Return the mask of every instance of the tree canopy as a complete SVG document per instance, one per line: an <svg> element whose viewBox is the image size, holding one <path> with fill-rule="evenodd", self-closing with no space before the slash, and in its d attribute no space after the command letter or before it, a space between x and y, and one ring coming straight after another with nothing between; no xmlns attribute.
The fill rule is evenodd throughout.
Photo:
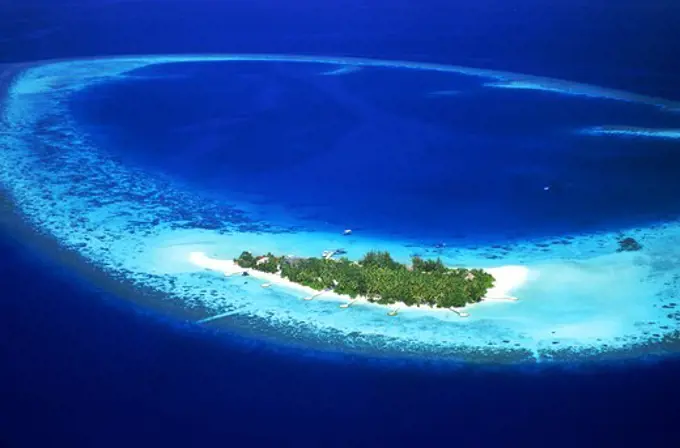
<svg viewBox="0 0 680 448"><path fill-rule="evenodd" d="M388 252L370 252L357 262L352 262L347 257L338 260L319 258L300 258L278 257L270 253L262 256L255 256L249 252L243 252L235 261L239 266L272 273L279 273L282 277L317 290L332 289L337 293L353 297L362 296L373 302L384 304L402 302L409 306L427 305L444 308L459 307L469 303L479 302L494 283L494 277L480 269L447 268L440 259L434 260L425 260L419 257L413 257L410 266L396 262Z"/></svg>

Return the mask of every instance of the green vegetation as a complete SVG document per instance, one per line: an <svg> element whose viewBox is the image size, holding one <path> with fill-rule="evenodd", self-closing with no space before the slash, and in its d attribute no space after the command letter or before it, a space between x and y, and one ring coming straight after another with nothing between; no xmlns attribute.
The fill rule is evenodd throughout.
<svg viewBox="0 0 680 448"><path fill-rule="evenodd" d="M428 305L444 308L465 306L465 304L479 302L494 283L494 277L480 269L449 269L439 260L424 260L419 257L413 257L411 267L401 264L392 259L388 252L370 252L357 262L353 262L346 258L331 260L320 258L299 258L277 257L270 253L257 257L248 252L243 252L235 261L239 266L272 273L277 273L293 282L307 286L317 290L332 289L337 293L352 297L365 296L368 300L382 304L402 302L410 306Z"/></svg>

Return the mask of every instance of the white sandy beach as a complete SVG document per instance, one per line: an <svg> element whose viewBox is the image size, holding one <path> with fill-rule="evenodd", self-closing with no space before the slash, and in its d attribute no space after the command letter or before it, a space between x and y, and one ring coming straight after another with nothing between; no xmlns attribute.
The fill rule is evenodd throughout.
<svg viewBox="0 0 680 448"><path fill-rule="evenodd" d="M232 224L230 209L225 211L186 185L117 161L78 127L66 106L69 95L92 84L112 80L149 65L209 61L309 62L337 66L356 64L366 72L375 67L436 71L486 77L497 82L519 82L503 87L550 89L562 94L583 95L656 106L665 111L679 111L678 102L609 89L510 73L420 63L270 55L168 55L42 62L23 69L13 66L22 75L10 79L0 73L0 137L4 150L0 165L0 183L29 224L111 273L180 301L184 307L206 309L216 319L237 314L285 337L289 337L326 344L330 335L341 335L359 346L375 339L377 350L434 350L460 348L483 351L504 346L527 350L540 360L557 349L588 354L643 345L663 349L662 338L675 338L680 301L678 249L680 245L680 225L677 221L569 236L569 244L553 244L554 238L519 240L500 258L493 247L452 246L439 250L426 243L383 238L362 232L346 237L337 229L306 229L270 204L261 206L237 196L231 205L254 219L243 226L238 215ZM384 305L363 303L352 313L342 313L337 304L348 305L351 299L326 292L311 302L295 300L318 292L265 273L253 273L254 281L224 281L224 275L204 275L207 269L220 273L234 272L232 260L243 250L312 256L342 246L354 260L375 247L390 251L399 262L407 262L413 252L441 258L446 265L485 268L497 281L483 302L475 305L469 319L459 319L448 310L402 307L402 319L390 319ZM645 249L632 253L617 253L621 233L637 239ZM656 130L655 137L675 138L674 128ZM47 150L55 157L36 157L36 141ZM631 131L630 127L609 126L602 129ZM55 123L53 131L45 132L44 122ZM519 302L506 299L512 295L521 296ZM272 288L260 288L260 284L272 283Z"/></svg>
<svg viewBox="0 0 680 448"><path fill-rule="evenodd" d="M335 293L330 291L322 292L306 286L295 283L274 273L268 273L252 269L241 268L232 260L227 260L208 257L204 252L191 252L189 256L190 262L200 267L213 271L223 272L226 276L240 275L244 273L263 282L304 293L308 297L313 296L321 300L334 300L349 303L367 304L398 309L417 309L431 311L446 311L450 313L450 309L438 308L427 305L416 307L409 306L402 302L398 302L390 305L382 305L369 302L366 297L360 296L354 299L348 296ZM494 286L489 289L482 301L515 301L519 299L511 294L517 288L524 284L529 276L529 269L523 266L510 265L499 267L483 269L495 278ZM473 306L469 304L465 308Z"/></svg>

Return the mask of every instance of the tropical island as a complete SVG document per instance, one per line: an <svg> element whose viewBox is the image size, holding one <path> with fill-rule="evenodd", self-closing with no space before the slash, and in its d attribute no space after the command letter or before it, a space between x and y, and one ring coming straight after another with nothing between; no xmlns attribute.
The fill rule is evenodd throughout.
<svg viewBox="0 0 680 448"><path fill-rule="evenodd" d="M447 268L440 259L434 260L425 260L417 256L411 257L411 265L401 264L394 260L388 252L370 252L358 261L354 262L344 257L336 260L330 257L316 258L306 258L279 256L269 253L265 255L256 256L249 252L244 252L233 261L238 267L279 276L293 283L311 288L317 291L332 291L337 294L348 296L353 299L364 298L370 302L385 305L400 303L410 306L423 306L448 309L474 303L480 302L494 285L495 280L493 276L481 269Z"/></svg>

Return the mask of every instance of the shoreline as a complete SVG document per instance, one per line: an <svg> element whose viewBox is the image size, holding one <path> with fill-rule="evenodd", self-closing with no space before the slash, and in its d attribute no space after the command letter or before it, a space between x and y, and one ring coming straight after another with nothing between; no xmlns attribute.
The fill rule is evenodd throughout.
<svg viewBox="0 0 680 448"><path fill-rule="evenodd" d="M192 252L189 256L190 262L197 266L213 271L221 272L228 277L246 274L263 282L263 285L276 285L288 289L306 294L305 300L311 300L319 297L319 300L332 300L342 302L341 308L346 308L355 304L369 305L394 310L442 312L453 312L462 317L468 317L467 311L476 304L469 303L462 307L440 308L429 305L415 306L409 306L402 302L398 302L390 304L381 304L369 301L367 297L359 296L355 298L327 290L317 290L291 281L281 276L277 273L269 273L249 268L243 268L237 265L234 260L211 258L207 256L202 252ZM527 280L529 271L527 267L512 265L493 268L483 269L494 277L495 285L487 291L487 295L481 300L495 302L514 302L519 299L510 294L513 290L523 285Z"/></svg>
<svg viewBox="0 0 680 448"><path fill-rule="evenodd" d="M301 338L299 332L272 326L260 319L235 315L213 321L199 322L215 315L206 309L189 308L171 295L132 283L129 279L113 276L72 249L62 246L54 237L42 233L28 222L0 187L0 230L7 234L18 245L26 247L44 262L66 270L68 274L86 281L80 286L95 292L100 291L143 311L150 311L155 318L166 319L171 323L186 324L227 336L233 335L255 344L264 344L263 348L274 353L283 348L299 354L304 354L311 350L323 358L336 355L345 356L361 356L368 360L390 359L431 363L433 355L440 366L465 364L476 365L523 365L548 367L561 364L578 365L607 362L619 362L644 361L651 358L660 360L680 355L680 331L659 341L648 341L624 348L595 349L571 347L553 347L534 354L521 347L504 346L500 344L483 349L479 349L460 345L437 348L428 348L417 346L390 347L368 340L350 345L342 338L335 340L331 336L323 340ZM370 335L378 341L383 337L379 335Z"/></svg>
<svg viewBox="0 0 680 448"><path fill-rule="evenodd" d="M9 229L8 234L21 245L25 242L39 253L48 257L60 267L68 268L85 279L92 290L101 290L172 317L177 317L186 322L191 320L196 324L201 312L196 308L192 308L182 303L180 296L161 292L150 287L140 285L120 273L111 271L94 263L73 248L61 243L57 238L32 225L30 220L17 208L9 195L3 196L0 190L2 205L0 224ZM539 348L536 360L522 348L516 350L509 346L498 346L486 348L467 347L461 343L444 347L435 347L431 349L433 353L440 350L455 361L473 361L482 359L489 362L498 362L500 357L505 360L505 356L500 354L517 353L523 360L540 362L553 359L560 353L585 361L590 361L590 356L597 358L623 356L627 353L631 354L668 353L664 349L679 346L677 335L669 335L662 340L643 340L639 344L613 348L606 351L606 347L581 348L568 346ZM313 343L307 344L308 336L295 334L295 329L281 328L256 316L238 315L214 327L241 334L240 330L257 340L266 340L269 335L274 343L285 344L289 339L298 343L300 347L317 346ZM341 347L349 352L371 355L377 349L381 355L396 352L398 356L427 356L430 345L418 351L417 341L408 347L402 346L392 347L382 346L377 342L385 338L378 333L374 334L365 333L359 336L366 341L340 340ZM12 72L3 71L0 77L0 86L10 82L10 78L26 69L30 63L7 68ZM320 341L319 345L323 351L332 351L338 348L328 341ZM263 323L262 328L250 329L251 323L259 320ZM316 339L321 335L313 335Z"/></svg>
<svg viewBox="0 0 680 448"><path fill-rule="evenodd" d="M38 263L62 271L57 275L64 275L78 287L91 292L94 300L104 301L103 307L132 307L132 312L144 314L143 318L150 318L172 327L179 325L189 331L193 328L227 338L228 343L243 346L248 352L254 346L271 353L291 353L298 356L309 356L310 351L321 359L332 360L358 356L369 362L381 362L385 360L431 364L431 357L435 356L440 367L450 366L454 368L463 364L483 366L500 365L530 365L537 366L542 363L525 350L509 347L500 349L478 350L462 346L454 346L443 348L430 348L408 345L396 346L384 344L385 336L377 335L348 345L346 337L334 334L307 336L301 335L298 328L282 328L256 317L233 315L210 321L215 313L207 309L187 307L180 299L148 287L135 284L125 277L113 275L72 249L62 245L53 237L35 228L17 208L4 190L0 187L0 232L10 243L22 248L32 257L37 258ZM106 304L108 297L114 300Z"/></svg>

